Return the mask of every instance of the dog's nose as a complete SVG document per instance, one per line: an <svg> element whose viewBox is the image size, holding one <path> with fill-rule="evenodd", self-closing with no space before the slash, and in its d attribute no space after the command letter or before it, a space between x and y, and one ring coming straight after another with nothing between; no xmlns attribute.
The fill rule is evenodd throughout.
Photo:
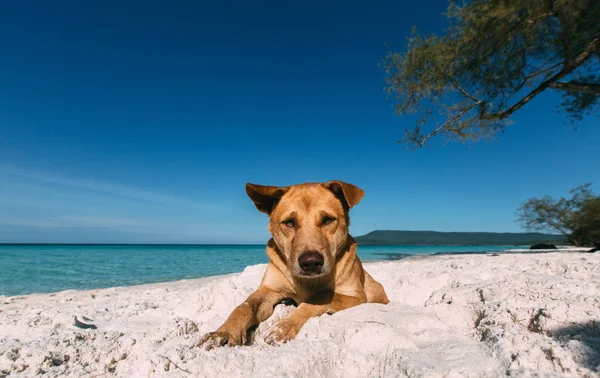
<svg viewBox="0 0 600 378"><path fill-rule="evenodd" d="M306 252L300 255L298 259L298 263L302 270L306 273L320 273L324 262L324 258L322 254L318 252L314 251L309 251L311 252Z"/></svg>

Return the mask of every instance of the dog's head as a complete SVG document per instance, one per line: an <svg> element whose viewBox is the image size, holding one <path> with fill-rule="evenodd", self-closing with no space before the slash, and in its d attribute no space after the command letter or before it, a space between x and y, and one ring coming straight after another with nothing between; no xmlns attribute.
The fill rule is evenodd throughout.
<svg viewBox="0 0 600 378"><path fill-rule="evenodd" d="M278 248L285 256L288 267L294 276L305 278L318 277L330 274L336 262L336 256L344 247L348 239L349 209L358 204L364 195L364 191L356 186L339 181L331 181L326 183L313 183L281 187L246 184L246 191L258 210L269 215L269 229Z"/></svg>

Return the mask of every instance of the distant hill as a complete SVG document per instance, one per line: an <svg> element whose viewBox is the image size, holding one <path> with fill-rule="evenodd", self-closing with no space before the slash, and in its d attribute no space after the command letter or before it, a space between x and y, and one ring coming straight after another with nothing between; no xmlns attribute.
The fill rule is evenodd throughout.
<svg viewBox="0 0 600 378"><path fill-rule="evenodd" d="M361 236L355 237L355 239L359 245L528 245L542 242L561 243L565 242L564 236L538 233L504 233L482 232L446 232L424 231L405 231L383 230L377 230Z"/></svg>

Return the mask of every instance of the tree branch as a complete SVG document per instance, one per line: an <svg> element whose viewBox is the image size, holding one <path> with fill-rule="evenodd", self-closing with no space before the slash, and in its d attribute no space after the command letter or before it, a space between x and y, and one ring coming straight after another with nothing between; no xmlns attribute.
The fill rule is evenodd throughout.
<svg viewBox="0 0 600 378"><path fill-rule="evenodd" d="M558 224L557 224L551 220L549 215L547 215L546 218L546 222L556 230L566 236L569 236L570 234L569 230Z"/></svg>
<svg viewBox="0 0 600 378"><path fill-rule="evenodd" d="M600 95L600 84L594 83L589 83L574 81L567 82L556 82L549 86L553 89L566 91L577 92L595 95Z"/></svg>
<svg viewBox="0 0 600 378"><path fill-rule="evenodd" d="M562 61L560 62L555 64L548 67L532 73L524 77L524 79L525 81L533 78L541 74L545 73L554 69L564 64L564 62Z"/></svg>
<svg viewBox="0 0 600 378"><path fill-rule="evenodd" d="M418 140L417 146L412 149L422 148L429 139L442 132L448 127L448 125L455 121L461 117L466 113L475 107L481 104L481 100L465 108L457 114L448 120L443 124L439 126L429 134L423 138L419 142Z"/></svg>
<svg viewBox="0 0 600 378"><path fill-rule="evenodd" d="M485 120L501 120L505 119L528 102L546 89L550 87L559 80L571 73L593 55L600 43L600 37L596 37L574 60L570 62L560 71L542 83L527 95L506 110L496 113L487 113L485 107L485 103L481 103L480 108L480 119Z"/></svg>
<svg viewBox="0 0 600 378"><path fill-rule="evenodd" d="M446 77L452 82L453 86L457 89L466 97L470 99L475 102L482 102L476 98L468 93L468 92L459 85L453 77L449 76Z"/></svg>
<svg viewBox="0 0 600 378"><path fill-rule="evenodd" d="M539 20L552 17L556 15L556 13L552 11L545 13L533 19L526 19L526 22L530 24L534 24L538 22Z"/></svg>

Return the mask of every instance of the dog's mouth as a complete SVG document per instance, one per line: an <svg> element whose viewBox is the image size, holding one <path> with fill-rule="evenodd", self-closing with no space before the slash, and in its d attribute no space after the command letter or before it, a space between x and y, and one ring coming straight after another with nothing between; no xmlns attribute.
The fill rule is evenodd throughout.
<svg viewBox="0 0 600 378"><path fill-rule="evenodd" d="M306 272L300 269L299 274L300 277L307 278L317 278L326 275L326 273L322 271L318 272Z"/></svg>

